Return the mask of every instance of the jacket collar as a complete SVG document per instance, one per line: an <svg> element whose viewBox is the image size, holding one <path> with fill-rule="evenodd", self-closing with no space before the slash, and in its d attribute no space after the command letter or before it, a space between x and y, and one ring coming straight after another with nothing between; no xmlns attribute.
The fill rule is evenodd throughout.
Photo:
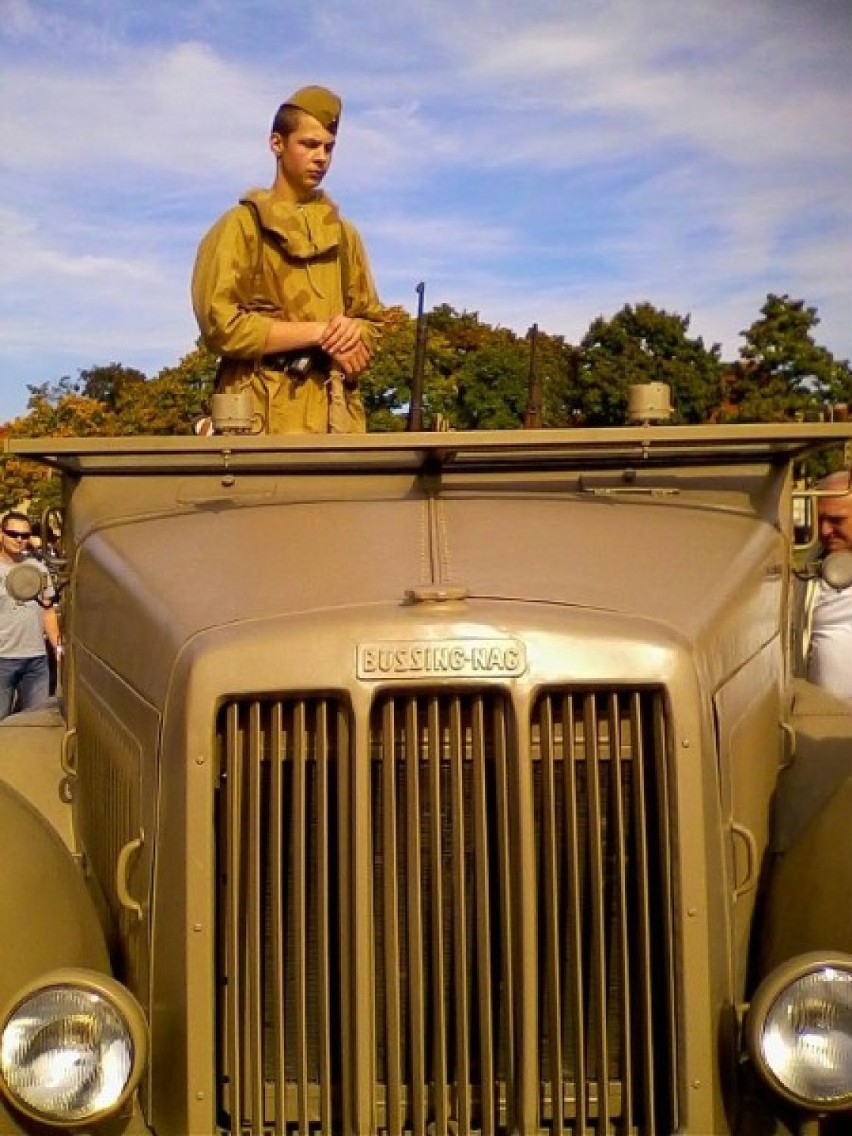
<svg viewBox="0 0 852 1136"><path fill-rule="evenodd" d="M269 189L252 189L240 198L241 203L251 205L255 208L263 229L274 234L285 244L288 255L298 259L313 259L338 246L341 239L341 220L336 204L320 189L308 202L296 204L276 198Z"/></svg>

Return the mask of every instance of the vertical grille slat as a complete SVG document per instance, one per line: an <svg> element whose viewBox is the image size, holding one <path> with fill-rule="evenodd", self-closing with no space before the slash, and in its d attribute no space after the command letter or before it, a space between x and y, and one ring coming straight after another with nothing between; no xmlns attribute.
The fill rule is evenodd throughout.
<svg viewBox="0 0 852 1136"><path fill-rule="evenodd" d="M475 854L475 885L477 928L477 972L479 976L490 976L493 972L491 943L494 923L492 918L489 869L491 857L488 835L488 805L485 748L485 727L483 699L479 698L475 701L472 725L474 788L473 817L473 838ZM484 1131L496 1131L496 1111L492 1086L495 1080L494 1036L494 1003L492 983L480 981L478 990L480 1075L478 1084L481 1107L481 1123Z"/></svg>
<svg viewBox="0 0 852 1136"><path fill-rule="evenodd" d="M233 699L219 718L219 786L217 795L218 1065L220 1130L235 1136L316 1136L365 1130L385 1136L428 1136L435 1133L505 1136L514 1131L569 1136L659 1136L677 1128L668 743L662 695L657 691L560 688L538 692L526 719L505 691L493 688L377 692L369 718L358 730L344 700L323 695ZM355 1005L370 1007L370 1020L354 1016Z"/></svg>
<svg viewBox="0 0 852 1136"><path fill-rule="evenodd" d="M656 1114L653 1060L653 1036L651 1031L653 1022L651 937L650 888L650 869L647 845L648 833L647 811L644 794L637 792L634 796L637 859L636 880L638 935L640 949L639 978L638 982L639 1020L642 1072L641 1082L645 1115L652 1118L652 1124L647 1128L648 1136L656 1136L657 1130L653 1120ZM638 696L632 695L630 703L630 717L631 735L635 740L634 755L636 783L644 785L646 774L646 761L642 709Z"/></svg>
<svg viewBox="0 0 852 1136"><path fill-rule="evenodd" d="M580 796L578 757L575 748L575 714L573 700L565 699L562 704L562 760L564 769L565 825L566 846L574 852L568 856L566 867L567 924L568 932L566 939L568 950L565 971L569 978L567 1025L573 1039L574 1110L576 1119L576 1131L582 1136L588 1132L589 1113L586 1089L587 1075L586 1059L587 1037L584 994L586 987L583 945L583 881L585 877L585 842L580 820Z"/></svg>
<svg viewBox="0 0 852 1136"><path fill-rule="evenodd" d="M226 1025L226 1066L229 1071L227 1105L231 1120L230 1131L235 1136L242 1128L242 1110L239 1099L243 1066L241 1048L244 1038L241 1030L242 976L241 930L239 919L235 917L225 922L225 975L222 980L225 985ZM230 886L231 901L236 914L240 907L240 890L242 849L241 844L242 829L241 822L243 751L241 739L238 707L230 706L227 712L226 734L231 763L225 809L225 858Z"/></svg>
<svg viewBox="0 0 852 1136"><path fill-rule="evenodd" d="M261 829L261 779L264 757L261 721L259 707L255 705L250 712L248 746L249 761L246 768L247 792L247 814L246 818L248 837L247 876L245 885L248 932L248 959L260 959L262 955L262 890L261 859L263 844ZM244 1082L246 1093L246 1113L254 1118L255 1132L263 1133L256 1118L263 1116L263 1099L264 1095L262 1053L263 1005L262 972L258 967L249 966L244 977L246 991L245 1056L247 1075Z"/></svg>
<svg viewBox="0 0 852 1136"><path fill-rule="evenodd" d="M291 860L293 867L293 903L292 918L294 934L295 1018L294 1032L295 1036L298 1130L301 1136L306 1136L308 1129L308 980L307 871L308 867L307 846L306 766L305 711L304 702L299 702L294 715L293 766L293 814Z"/></svg>
<svg viewBox="0 0 852 1136"><path fill-rule="evenodd" d="M429 874L431 902L424 905L431 926L430 947L432 990L431 996L433 1041L432 1046L432 1058L433 1110L438 1131L445 1131L447 1122L446 1099L447 1072L446 1061L447 1043L445 965L448 952L445 940L444 877L442 856L443 840L441 776L442 742L439 700L433 696L428 703L428 796L427 813L429 820Z"/></svg>
<svg viewBox="0 0 852 1136"><path fill-rule="evenodd" d="M461 1136L468 1136L471 1124L470 1047L469 1019L471 1010L468 983L470 968L468 956L468 909L467 882L468 850L465 811L463 762L471 759L466 755L460 703L456 696L450 704L450 733L449 737L451 785L452 865L452 922L454 986L454 1020L453 1024L454 1056L452 1078L456 1092L456 1119Z"/></svg>
<svg viewBox="0 0 852 1136"><path fill-rule="evenodd" d="M387 1023L386 1079L387 1083L387 1126L390 1136L400 1136L402 1122L401 1099L402 1073L400 989L401 981L401 960L398 928L399 922L398 875L395 869L398 845L397 822L397 770L398 756L393 746L385 751L382 773L383 797L383 845L385 973L385 1012ZM383 728L385 735L392 738L395 733L395 716L393 703L384 707Z"/></svg>
<svg viewBox="0 0 852 1136"><path fill-rule="evenodd" d="M561 1082L562 1058L562 991L559 953L560 931L558 920L560 907L558 897L558 852L559 848L556 803L555 750L552 709L548 703L543 710L541 718L541 738L543 765L542 778L542 895L544 911L544 942L543 946L544 966L544 1007L549 1026L547 1064L542 1070L542 1076L550 1085L551 1106L553 1131L558 1136L564 1132L563 1100L558 1088Z"/></svg>
<svg viewBox="0 0 852 1136"><path fill-rule="evenodd" d="M329 735L328 704L323 702L318 705L316 754L317 774L317 881L318 971L320 1119L325 1130L330 1132L333 1118L332 1085L332 1037L331 945L332 941L331 898L330 830L331 805L329 775Z"/></svg>
<svg viewBox="0 0 852 1136"><path fill-rule="evenodd" d="M413 1038L426 1038L426 1011L424 945L424 923L420 900L423 894L421 817L422 802L419 771L421 760L417 724L417 702L412 698L405 701L405 734L407 741L406 752L409 756L407 781L407 878L408 883L406 907L408 926L407 944L408 954L408 983L410 1031ZM411 1081L411 1114L415 1133L425 1131L428 1112L426 1059L426 1043L411 1047L410 1069Z"/></svg>
<svg viewBox="0 0 852 1136"><path fill-rule="evenodd" d="M658 807L655 817L660 829L658 845L660 862L658 872L659 879L667 882L669 887L673 874L672 860L674 835L672 831L672 816L669 798L669 765L667 758L665 723L661 711L653 714L651 726L653 739L654 782L657 794ZM674 994L675 985L674 958L671 948L675 935L673 907L669 894L660 913L664 928L663 941L667 948L664 959L666 969L664 990L669 994L657 1015L665 1014L665 1022L659 1033L665 1033L673 1048L677 1029ZM674 1128L678 1113L677 1078L674 1074L668 1078L667 1102ZM654 986L655 993L661 986L657 982Z"/></svg>
<svg viewBox="0 0 852 1136"><path fill-rule="evenodd" d="M282 802L284 793L284 764L286 757L283 710L277 702L271 711L271 727L273 742L270 757L270 792L267 800L269 875L269 941L271 952L269 979L271 990L271 1055L274 1069L287 1068L285 1020L286 983L284 966L285 954L284 928L286 916L284 906L287 879ZM275 1077L274 1082L275 1136L285 1136L288 1117L284 1077Z"/></svg>
<svg viewBox="0 0 852 1136"><path fill-rule="evenodd" d="M622 734L617 695L610 695L608 701L608 731L610 742L610 764L612 784L612 814L615 846L614 881L617 935L618 941L617 965L619 974L619 997L616 1004L619 1051L621 1055L622 1111L624 1128L629 1134L633 1129L633 1090L631 1033L631 980L629 967L630 947L628 932L629 922L627 892L627 854L624 779L627 773L622 771ZM635 761L635 753L629 753L630 760Z"/></svg>
<svg viewBox="0 0 852 1136"><path fill-rule="evenodd" d="M590 963L590 987L591 1007L589 1016L593 1041L592 1049L588 1056L597 1085L596 1104L599 1131L609 1134L608 1052L607 1019L606 1011L607 997L605 962L607 944L605 934L605 875L603 841L604 816L602 798L602 781L601 756L599 748L597 706L594 700L588 699L585 706L584 723L585 730L588 797L589 858L590 884L587 897L591 908Z"/></svg>
<svg viewBox="0 0 852 1136"><path fill-rule="evenodd" d="M494 772L496 803L496 815L495 831L498 855L498 904L500 935L494 942L499 946L500 964L491 972L499 975L502 992L496 1023L499 1031L499 1043L495 1046L498 1060L498 1079L501 1075L505 1086L517 1084L517 1056L514 1040L517 1034L516 1013L517 1000L515 970L512 964L515 950L517 907L512 880L512 803L509 773L510 755L508 711L504 702L500 700L493 708L493 726ZM515 1122L514 1100L506 1091L505 1116L500 1122L508 1127Z"/></svg>

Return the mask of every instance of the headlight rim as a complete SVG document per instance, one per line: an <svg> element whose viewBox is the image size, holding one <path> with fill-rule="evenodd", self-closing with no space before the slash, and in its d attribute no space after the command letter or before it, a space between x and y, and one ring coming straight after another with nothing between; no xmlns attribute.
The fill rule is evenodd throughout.
<svg viewBox="0 0 852 1136"><path fill-rule="evenodd" d="M137 1000L127 988L111 976L85 968L61 968L47 972L28 982L17 990L0 1012L0 1042L14 1016L33 997L58 988L72 988L97 995L106 1001L122 1020L129 1036L132 1059L131 1069L121 1093L108 1105L77 1119L49 1115L33 1107L18 1096L8 1083L0 1064L0 1097L19 1114L44 1126L72 1130L103 1123L121 1112L137 1089L148 1062L149 1039L147 1022L143 1011Z"/></svg>
<svg viewBox="0 0 852 1136"><path fill-rule="evenodd" d="M769 1013L783 992L802 979L821 970L833 969L845 972L852 978L852 955L815 951L799 955L781 964L762 980L749 1004L745 1021L745 1034L746 1048L750 1059L764 1081L774 1092L798 1109L814 1114L829 1113L840 1113L852 1110L852 1089L841 1098L834 1101L807 1099L791 1090L779 1079L764 1057L761 1041Z"/></svg>

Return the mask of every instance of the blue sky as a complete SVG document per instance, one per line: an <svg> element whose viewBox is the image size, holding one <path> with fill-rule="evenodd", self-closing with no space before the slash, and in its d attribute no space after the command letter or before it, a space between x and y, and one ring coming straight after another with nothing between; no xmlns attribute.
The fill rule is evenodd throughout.
<svg viewBox="0 0 852 1136"><path fill-rule="evenodd" d="M818 308L817 339L842 359L852 356L852 5L848 0L320 0L298 5L290 0L0 0L0 423L25 410L28 386L116 360L153 375L192 350L197 333L188 300L188 281L197 242L210 223L249 186L271 183L268 127L276 106L299 85L317 81L342 93L344 109L336 157L325 187L365 235L382 299L415 310L417 282L425 280L427 308L443 302L523 333L531 324L576 343L594 318L644 300L691 318L691 331L733 358L768 292L787 293Z"/></svg>

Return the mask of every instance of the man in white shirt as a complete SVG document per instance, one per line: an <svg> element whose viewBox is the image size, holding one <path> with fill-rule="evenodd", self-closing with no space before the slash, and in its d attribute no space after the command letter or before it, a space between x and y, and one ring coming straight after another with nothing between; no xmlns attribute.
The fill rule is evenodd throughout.
<svg viewBox="0 0 852 1136"><path fill-rule="evenodd" d="M816 586L808 662L808 675L811 680L842 697L852 699L852 586L842 589L834 588L821 578ZM852 551L852 485L849 471L838 471L821 480L817 488L834 491L839 495L819 498L818 509L819 533L823 555L841 551Z"/></svg>

